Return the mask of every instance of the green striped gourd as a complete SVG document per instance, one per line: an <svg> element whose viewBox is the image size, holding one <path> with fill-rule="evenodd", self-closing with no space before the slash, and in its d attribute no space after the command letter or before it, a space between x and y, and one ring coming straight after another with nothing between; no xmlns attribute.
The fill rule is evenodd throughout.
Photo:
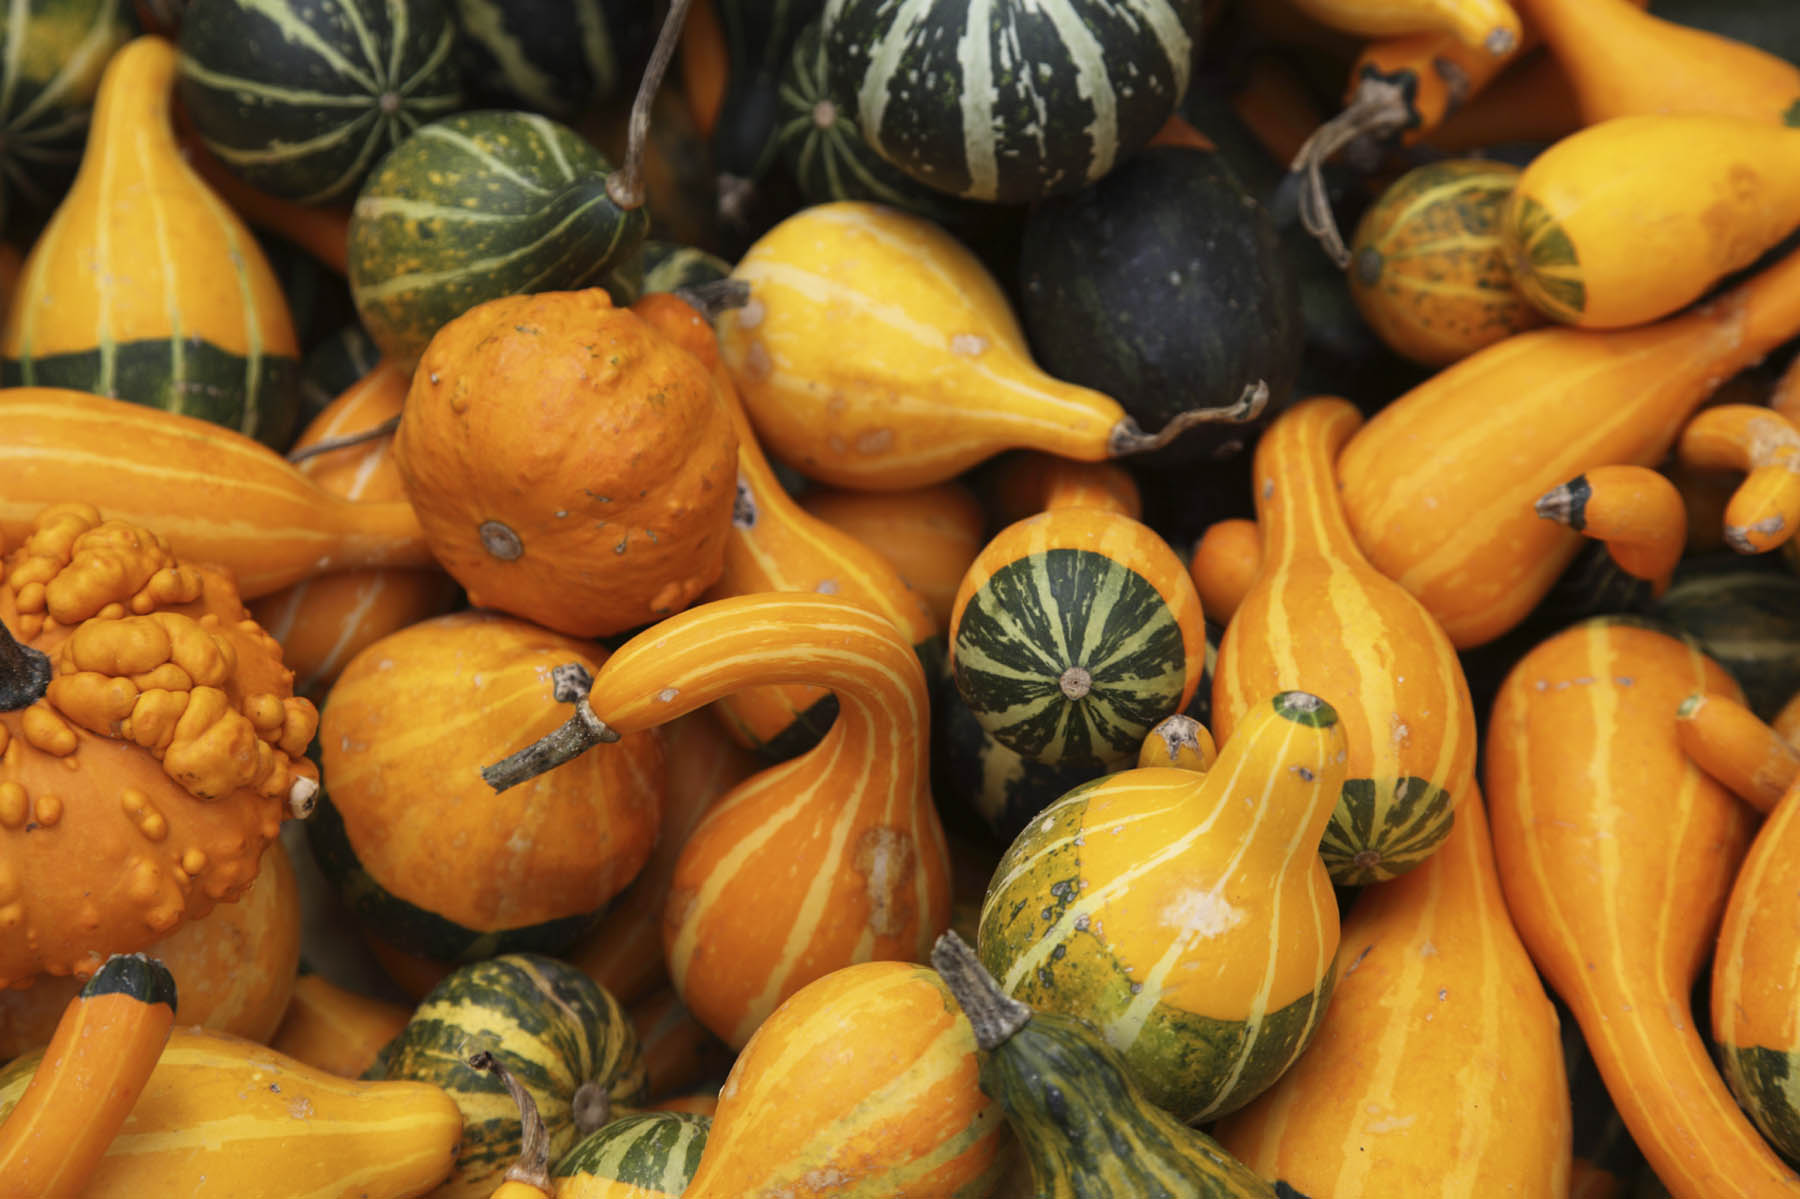
<svg viewBox="0 0 1800 1199"><path fill-rule="evenodd" d="M1306 1199L1290 1189L1276 1190L1232 1157L1207 1135L1186 1125L1152 1103L1119 1053L1085 1020L1062 1012L1038 1011L1005 996L961 939L949 932L933 951L933 963L968 1017L981 1053L980 1086L1001 1105L1031 1167L1033 1199L1145 1199L1146 1195L1188 1199Z"/></svg>
<svg viewBox="0 0 1800 1199"><path fill-rule="evenodd" d="M133 32L127 0L39 0L32 4L7 6L0 14L0 221L9 215L15 199L29 212L44 212L54 207L81 157L91 108L105 63Z"/></svg>
<svg viewBox="0 0 1800 1199"><path fill-rule="evenodd" d="M459 51L465 84L483 104L527 109L567 121L617 94L629 68L650 46L652 6L637 0L455 0L450 7L461 33Z"/></svg>
<svg viewBox="0 0 1800 1199"><path fill-rule="evenodd" d="M1456 797L1469 792L1477 746L1474 712L1466 678L1447 636L1417 599L1371 566L1358 548L1339 504L1333 465L1337 452L1363 421L1355 406L1339 398L1314 398L1282 413L1259 440L1253 462L1257 516L1263 539L1262 568L1225 629L1216 664L1213 698L1214 735L1228 743L1237 722L1267 695L1297 687L1317 694L1338 708L1349 755L1342 791L1320 851L1335 883L1354 886L1397 876L1428 858L1450 833Z"/></svg>
<svg viewBox="0 0 1800 1199"><path fill-rule="evenodd" d="M210 420L274 445L286 446L297 412L297 338L285 298L267 259L246 227L186 163L169 121L177 54L167 40L144 35L113 54L102 77L81 170L27 256L0 334L0 376L8 386L56 387L105 395Z"/></svg>
<svg viewBox="0 0 1800 1199"><path fill-rule="evenodd" d="M585 1136L557 1160L549 1173L555 1199L676 1199L684 1193L698 1168L712 1124L712 1117L681 1112L653 1111L626 1115Z"/></svg>
<svg viewBox="0 0 1800 1199"><path fill-rule="evenodd" d="M672 292L682 288L724 279L730 274L731 264L718 256L702 249L656 239L647 239L643 244L643 293Z"/></svg>
<svg viewBox="0 0 1800 1199"><path fill-rule="evenodd" d="M728 61L725 89L711 138L714 163L719 175L719 208L722 216L742 218L745 199L739 191L762 177L777 158L778 86L801 30L818 17L825 0L712 0Z"/></svg>
<svg viewBox="0 0 1800 1199"><path fill-rule="evenodd" d="M996 203L1024 203L1091 183L1148 142L1183 99L1200 26L1202 5L1189 0L999 0L979 5L953 0L828 0L822 21L834 92L854 101L856 123L874 150L915 178L945 193Z"/></svg>
<svg viewBox="0 0 1800 1199"><path fill-rule="evenodd" d="M308 426L338 397L368 375L380 359L379 351L358 322L352 321L318 340L303 356L299 368L300 426Z"/></svg>
<svg viewBox="0 0 1800 1199"><path fill-rule="evenodd" d="M181 22L179 96L205 147L231 172L259 190L304 204L347 203L379 159L420 125L455 111L463 101L455 62L456 28L440 0L189 0Z"/></svg>
<svg viewBox="0 0 1800 1199"><path fill-rule="evenodd" d="M1764 720L1770 720L1800 687L1800 580L1788 571L1750 568L1734 563L1714 569L1695 563L1695 570L1682 570L1654 606L1654 612L1697 639L1709 655L1727 668L1744 690L1748 706Z"/></svg>
<svg viewBox="0 0 1800 1199"><path fill-rule="evenodd" d="M459 114L419 127L383 159L357 196L349 228L348 277L357 312L383 354L414 362L439 327L486 300L520 293L575 290L603 283L621 305L635 298L642 271L638 256L649 221L644 209L620 210L605 191L610 162L572 129L538 114L486 109Z"/></svg>
<svg viewBox="0 0 1800 1199"><path fill-rule="evenodd" d="M1205 773L1170 766L1128 769L1077 788L1051 806L1015 840L996 869L981 910L978 944L982 962L1010 996L1036 1008L1081 1015L1123 1056L1144 1094L1186 1122L1206 1121L1242 1106L1275 1081L1304 1050L1326 1009L1339 937L1337 902L1317 849L1343 781L1344 730L1329 704L1304 692L1285 692L1257 703Z"/></svg>
<svg viewBox="0 0 1800 1199"><path fill-rule="evenodd" d="M1026 758L988 734L965 702L950 686L933 693L934 769L941 792L974 812L999 844L1009 844L1039 812L1071 789L1109 772L1106 765L1071 765L1049 764Z"/></svg>
<svg viewBox="0 0 1800 1199"><path fill-rule="evenodd" d="M520 1153L522 1118L501 1077L467 1061L474 1052L489 1051L531 1095L546 1128L552 1159L566 1152L579 1139L608 1123L616 1106L642 1103L647 1088L645 1069L628 1015L610 994L570 964L538 955L510 954L467 965L450 973L428 993L376 1067L385 1079L431 1082L448 1092L463 1114L463 1131L455 1167L436 1195L443 1199L485 1196Z"/></svg>

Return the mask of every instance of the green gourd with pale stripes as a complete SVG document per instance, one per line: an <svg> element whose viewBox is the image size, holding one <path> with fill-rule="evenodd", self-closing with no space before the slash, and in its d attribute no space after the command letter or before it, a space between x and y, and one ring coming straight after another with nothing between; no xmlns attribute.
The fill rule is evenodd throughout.
<svg viewBox="0 0 1800 1199"><path fill-rule="evenodd" d="M1174 112L1187 88L1204 6L1196 0L994 0L980 5L961 0L828 0L822 19L834 91L854 101L857 126L876 151L916 179L948 194L997 203L1025 203L1090 183L1143 146Z"/></svg>
<svg viewBox="0 0 1800 1199"><path fill-rule="evenodd" d="M460 32L459 55L466 84L480 103L528 109L568 121L577 118L591 105L614 98L630 80L630 71L650 45L652 5L642 0L455 0L451 6Z"/></svg>
<svg viewBox="0 0 1800 1199"><path fill-rule="evenodd" d="M383 155L422 124L459 109L463 100L455 57L456 29L440 0L190 0L179 32L181 101L208 150L231 172L261 191L306 204L346 203Z"/></svg>
<svg viewBox="0 0 1800 1199"><path fill-rule="evenodd" d="M682 1196L698 1167L713 1122L709 1116L681 1112L653 1111L623 1116L582 1139L557 1160L550 1173L557 1199L620 1199L628 1194L633 1199Z"/></svg>

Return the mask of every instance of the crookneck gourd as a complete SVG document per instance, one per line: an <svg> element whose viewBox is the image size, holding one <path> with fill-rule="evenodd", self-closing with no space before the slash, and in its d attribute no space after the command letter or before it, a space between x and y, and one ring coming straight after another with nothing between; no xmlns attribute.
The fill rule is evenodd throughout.
<svg viewBox="0 0 1800 1199"><path fill-rule="evenodd" d="M557 735L483 771L491 784L502 789L585 750L600 757L615 748L595 743L667 722L746 685L797 682L828 686L838 698L839 716L816 748L746 779L715 802L682 849L663 916L664 948L675 989L698 1020L738 1048L785 997L829 971L865 960L920 960L951 917L947 849L927 783L928 714L925 678L917 657L891 622L840 597L797 593L755 595L712 601L666 619L628 641L598 671L574 718Z"/></svg>
<svg viewBox="0 0 1800 1199"><path fill-rule="evenodd" d="M1355 407L1341 398L1313 398L1282 414L1259 441L1254 458L1255 503L1264 543L1259 573L1225 629L1213 678L1213 733L1227 743L1239 718L1268 695L1294 688L1316 693L1333 705L1341 717L1348 756L1342 791L1321 851L1335 883L1354 886L1396 876L1424 860L1448 836L1457 796L1466 792L1473 776L1476 741L1475 718L1467 683L1448 637L1416 598L1371 566L1356 545L1337 499L1334 457L1363 420Z"/></svg>
<svg viewBox="0 0 1800 1199"><path fill-rule="evenodd" d="M1074 789L1025 828L997 866L980 914L981 960L1009 995L1032 1006L1086 1018L1122 1054L1144 1094L1186 1122L1206 1120L1241 1107L1276 1080L1304 1050L1326 1009L1339 937L1337 901L1317 849L1344 781L1345 731L1331 706L1307 692L1284 692L1256 703L1205 773L1173 766L1128 769Z"/></svg>
<svg viewBox="0 0 1800 1199"><path fill-rule="evenodd" d="M1117 464L1084 464L1041 456L1027 464L1038 475L1031 499L1019 504L1035 514L1008 525L985 546L965 575L952 608L949 643L951 671L958 691L986 732L1024 757L1055 766L1103 767L1130 760L1152 725L1186 705L1206 670L1206 643L1202 608L1186 566L1161 537L1136 519L1137 490Z"/></svg>
<svg viewBox="0 0 1800 1199"><path fill-rule="evenodd" d="M88 975L110 954L141 949L184 922L244 893L285 816L309 812L318 790L316 769L302 757L318 723L313 704L295 696L277 644L246 613L230 576L214 567L177 558L157 534L77 504L44 509L30 534L0 560L0 770L0 983L20 984L41 972Z"/></svg>

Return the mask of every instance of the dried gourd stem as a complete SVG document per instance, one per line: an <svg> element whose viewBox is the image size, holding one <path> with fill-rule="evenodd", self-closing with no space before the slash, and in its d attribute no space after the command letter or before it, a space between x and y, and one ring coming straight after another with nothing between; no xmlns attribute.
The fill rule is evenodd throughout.
<svg viewBox="0 0 1800 1199"><path fill-rule="evenodd" d="M649 127L652 103L676 51L691 0L673 0L633 101L628 120L627 148L624 163L607 177L606 190L609 197L620 210L630 211L642 207L645 200L643 162Z"/></svg>
<svg viewBox="0 0 1800 1199"><path fill-rule="evenodd" d="M498 1075L520 1111L522 1131L521 1146L517 1161L504 1173L503 1178L537 1188L547 1195L554 1190L549 1175L549 1136L533 1096L492 1053L484 1050L470 1056L467 1060L469 1067Z"/></svg>
<svg viewBox="0 0 1800 1199"><path fill-rule="evenodd" d="M1360 80L1350 101L1339 115L1321 124L1304 142L1289 169L1302 175L1302 185L1299 192L1299 217L1305 230L1319 241L1340 269L1347 266L1351 256L1334 219L1323 173L1324 164L1345 147L1362 139L1385 139L1406 126L1413 119L1406 92L1398 83L1376 76L1366 76Z"/></svg>
<svg viewBox="0 0 1800 1199"><path fill-rule="evenodd" d="M947 931L936 940L931 953L931 963L969 1019L978 1047L984 1051L991 1051L1010 1038L1032 1018L1032 1008L1004 995L997 983L981 964L973 949L953 931Z"/></svg>
<svg viewBox="0 0 1800 1199"><path fill-rule="evenodd" d="M51 660L43 652L18 642L4 623L0 621L0 711L16 711L30 706L44 695L52 676Z"/></svg>
<svg viewBox="0 0 1800 1199"><path fill-rule="evenodd" d="M595 745L619 740L621 735L601 722L588 703L587 692L592 684L591 676L580 663L570 661L552 670L553 696L558 702L574 704L576 711L563 725L527 747L481 770L482 778L498 793L538 776L578 756Z"/></svg>
<svg viewBox="0 0 1800 1199"><path fill-rule="evenodd" d="M1108 444L1109 456L1116 458L1160 449L1172 443L1181 433L1203 424L1218 423L1241 423L1256 419L1267 405L1270 395L1266 382L1259 380L1245 387L1236 401L1219 407L1192 409L1180 413L1172 418L1155 434L1145 433L1132 417L1128 416L1120 420L1111 431Z"/></svg>
<svg viewBox="0 0 1800 1199"><path fill-rule="evenodd" d="M400 422L400 415L395 415L363 431L321 441L312 445L291 450L286 456L288 462L297 463L313 457L376 440L394 433Z"/></svg>
<svg viewBox="0 0 1800 1199"><path fill-rule="evenodd" d="M747 281L734 278L725 278L676 288L674 294L699 312L710 322L715 321L725 311L743 307L749 302L750 288Z"/></svg>

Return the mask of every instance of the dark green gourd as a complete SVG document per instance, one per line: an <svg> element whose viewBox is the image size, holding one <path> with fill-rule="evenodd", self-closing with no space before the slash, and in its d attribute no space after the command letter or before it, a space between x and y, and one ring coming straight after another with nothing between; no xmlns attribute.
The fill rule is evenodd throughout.
<svg viewBox="0 0 1800 1199"><path fill-rule="evenodd" d="M1685 563L1655 606L1654 612L1697 639L1708 654L1729 670L1744 689L1748 706L1764 720L1770 720L1800 687L1800 579L1785 569L1759 568L1734 555L1725 561Z"/></svg>
<svg viewBox="0 0 1800 1199"><path fill-rule="evenodd" d="M1006 746L987 732L954 687L943 687L933 694L933 718L936 735L933 758L940 777L935 789L977 816L996 844L1008 845L1038 813L1076 786L1107 773L1110 767L1096 762L1064 764L1035 761ZM1196 688L1196 696L1210 692L1209 682Z"/></svg>
<svg viewBox="0 0 1800 1199"><path fill-rule="evenodd" d="M1006 997L966 943L951 931L938 939L931 960L969 1019L981 1052L980 1087L1001 1105L1033 1170L1036 1199L1302 1199L1290 1189L1279 1191L1226 1153L1214 1140L1152 1104L1137 1087L1116 1051L1088 1023L1069 1015L1037 1011Z"/></svg>
<svg viewBox="0 0 1800 1199"><path fill-rule="evenodd" d="M642 288L643 292L671 292L684 287L692 287L726 278L731 273L731 263L703 249L650 238L643 243L643 279Z"/></svg>
<svg viewBox="0 0 1800 1199"><path fill-rule="evenodd" d="M918 180L951 195L998 203L1026 203L1097 180L1144 146L1173 113L1187 88L1204 6L1196 0L1000 0L978 5L961 0L828 0L822 24L835 93L854 100L856 124L877 152Z"/></svg>
<svg viewBox="0 0 1800 1199"><path fill-rule="evenodd" d="M749 192L777 160L778 91L781 78L802 29L818 16L825 0L713 0L728 57L728 71L724 94L712 135L712 147L718 178L719 215L729 223L742 224L750 210Z"/></svg>
<svg viewBox="0 0 1800 1199"><path fill-rule="evenodd" d="M614 1193L610 1184L619 1184L619 1191L637 1196L681 1195L694 1176L707 1143L712 1121L710 1116L670 1111L652 1111L626 1115L607 1124L583 1138L558 1159L549 1174L558 1194L585 1195L591 1188L601 1194Z"/></svg>
<svg viewBox="0 0 1800 1199"><path fill-rule="evenodd" d="M179 96L205 146L229 171L261 191L307 204L347 203L381 157L421 125L460 108L462 96L456 60L456 29L441 0L266 0L254 5L237 0L191 0L181 21Z"/></svg>
<svg viewBox="0 0 1800 1199"><path fill-rule="evenodd" d="M1140 461L1156 466L1233 457L1254 442L1260 429L1291 402L1302 346L1302 327L1294 281L1269 218L1218 155L1189 147L1157 146L1141 152L1090 187L1034 205L1026 226L1020 265L1022 319L1036 358L1051 375L1113 395L1144 429L1159 429L1184 408L1228 403L1259 382L1268 387L1268 402L1252 422L1206 424Z"/></svg>
<svg viewBox="0 0 1800 1199"><path fill-rule="evenodd" d="M459 56L466 85L477 102L485 106L521 108L572 121L593 104L613 99L629 80L628 72L646 53L651 42L653 5L640 0L453 0L453 17L460 31Z"/></svg>

